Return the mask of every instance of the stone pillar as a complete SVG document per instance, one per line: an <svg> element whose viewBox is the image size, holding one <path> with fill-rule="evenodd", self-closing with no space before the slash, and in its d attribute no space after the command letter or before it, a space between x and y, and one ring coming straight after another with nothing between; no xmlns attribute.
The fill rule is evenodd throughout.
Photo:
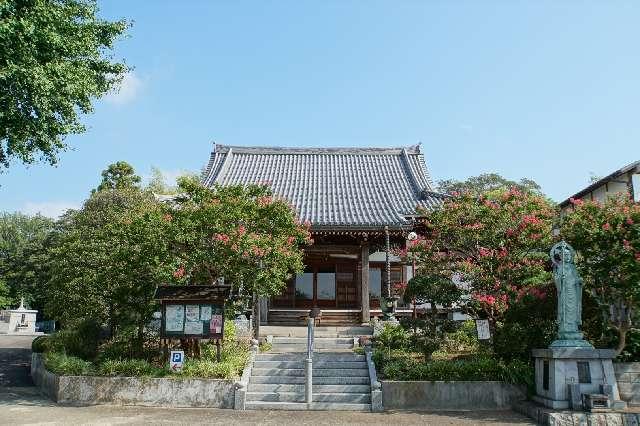
<svg viewBox="0 0 640 426"><path fill-rule="evenodd" d="M260 324L265 326L268 322L269 299L265 297L261 297L259 298L260 308Z"/></svg>
<svg viewBox="0 0 640 426"><path fill-rule="evenodd" d="M370 310L369 287L369 246L368 242L364 242L361 247L361 319L362 323L368 323L370 320Z"/></svg>

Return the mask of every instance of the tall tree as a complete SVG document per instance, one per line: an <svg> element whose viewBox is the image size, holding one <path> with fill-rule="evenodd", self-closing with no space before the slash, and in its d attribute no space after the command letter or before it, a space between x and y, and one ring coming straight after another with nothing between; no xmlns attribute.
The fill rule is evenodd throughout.
<svg viewBox="0 0 640 426"><path fill-rule="evenodd" d="M51 235L54 228L54 221L41 215L29 216L19 213L2 213L0 217L0 282L4 282L5 289L3 305L16 304L23 296L28 304L37 309L42 309L44 302L44 285L48 279L46 264L47 249L50 245Z"/></svg>
<svg viewBox="0 0 640 426"><path fill-rule="evenodd" d="M574 210L563 219L562 234L577 251L580 257L577 265L582 273L586 288L598 302L609 322L610 326L616 330L618 337L617 353L620 354L626 346L627 333L633 328L638 328L640 317L640 232L640 203L636 203L628 196L621 196L608 199L605 203L593 201L572 200Z"/></svg>
<svg viewBox="0 0 640 426"><path fill-rule="evenodd" d="M260 185L240 186L222 186L211 189L203 187L196 178L181 178L179 182L181 195L175 201L173 212L167 218L172 230L172 245L181 266L173 273L177 281L198 284L211 284L221 277L237 287L241 284L248 295L255 292L262 296L271 296L279 293L293 273L299 272L302 268L302 251L299 247L309 242L310 236L307 226L298 222L295 213L287 202L273 197L269 189Z"/></svg>
<svg viewBox="0 0 640 426"><path fill-rule="evenodd" d="M447 199L442 207L434 212L418 211L425 218L423 234L409 247L409 255L416 261L417 277L424 276L429 280L439 277L446 280L456 279L463 283L470 300L468 307L490 320L493 326L502 318L511 304L531 291L542 296L542 290L550 281L548 250L551 245L551 228L555 212L551 204L544 197L512 189L508 191L500 191L477 197L468 192L455 195Z"/></svg>
<svg viewBox="0 0 640 426"><path fill-rule="evenodd" d="M507 190L511 188L516 188L522 192L528 192L536 194L541 194L541 187L534 181L527 178L523 178L518 182L507 179L496 173L488 173L468 178L464 181L459 181L451 179L439 181L437 187L438 191L443 193L450 194L468 192L474 195L479 196L497 190Z"/></svg>
<svg viewBox="0 0 640 426"><path fill-rule="evenodd" d="M98 8L95 0L2 0L0 4L0 167L8 167L13 158L28 164L40 158L51 164L57 163L58 153L66 148L65 137L70 134L82 133L85 129L79 118L79 113L86 114L93 110L92 102L114 88L129 69L125 64L113 61L109 54L116 39L123 35L129 24L123 20L112 22L97 17Z"/></svg>
<svg viewBox="0 0 640 426"><path fill-rule="evenodd" d="M157 202L151 193L134 188L100 190L91 195L80 210L65 215L61 220L59 237L51 252L49 267L51 276L48 286L47 313L68 326L84 319L92 319L109 326L114 336L123 331L133 329L137 331L137 349L141 350L143 329L155 309L153 293L157 284L168 280L175 267L171 262L163 224L163 206Z"/></svg>
<svg viewBox="0 0 640 426"><path fill-rule="evenodd" d="M128 163L124 161L120 161L111 164L101 172L102 180L95 191L119 189L139 189L139 185L142 179L135 172L134 168Z"/></svg>

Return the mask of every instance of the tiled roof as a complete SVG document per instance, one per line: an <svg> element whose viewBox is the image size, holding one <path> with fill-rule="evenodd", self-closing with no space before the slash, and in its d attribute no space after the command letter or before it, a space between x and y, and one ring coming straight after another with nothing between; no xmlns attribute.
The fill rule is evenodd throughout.
<svg viewBox="0 0 640 426"><path fill-rule="evenodd" d="M376 228L386 225L393 227L402 227L409 224L406 216L414 215L417 205L432 208L440 204L443 196L434 192L429 174L419 145L401 148L284 148L231 146L215 144L203 179L206 186L256 183L268 185L276 195L287 199L296 209L300 219L310 221L314 228Z"/></svg>

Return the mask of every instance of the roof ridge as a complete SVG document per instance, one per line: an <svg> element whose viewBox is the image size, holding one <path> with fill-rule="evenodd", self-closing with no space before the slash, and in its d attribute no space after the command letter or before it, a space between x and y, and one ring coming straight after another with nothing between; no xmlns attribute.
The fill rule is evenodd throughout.
<svg viewBox="0 0 640 426"><path fill-rule="evenodd" d="M219 153L225 153L232 149L235 154L299 154L303 155L324 154L360 154L383 155L401 155L404 150L409 154L420 154L420 144L414 145L395 147L295 147L273 146L253 146L231 145L216 144L215 143L214 152Z"/></svg>

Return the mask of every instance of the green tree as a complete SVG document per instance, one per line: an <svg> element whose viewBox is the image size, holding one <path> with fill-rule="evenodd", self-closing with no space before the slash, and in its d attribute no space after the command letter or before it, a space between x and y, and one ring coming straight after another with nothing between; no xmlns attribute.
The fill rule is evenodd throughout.
<svg viewBox="0 0 640 426"><path fill-rule="evenodd" d="M181 196L177 197L171 215L167 218L171 226L173 249L179 259L180 267L173 273L177 281L199 284L211 284L221 277L238 288L241 284L246 294L256 292L261 296L271 296L280 292L291 275L302 270L302 253L300 246L309 242L310 236L307 226L299 223L292 208L283 200L274 198L268 188L259 185L239 186L217 186L212 189L206 188L195 178L181 178L179 182Z"/></svg>
<svg viewBox="0 0 640 426"><path fill-rule="evenodd" d="M443 193L450 194L468 192L476 196L480 196L492 191L507 190L511 188L516 188L522 192L528 192L536 194L541 194L541 187L534 181L527 178L523 178L518 182L507 179L494 172L471 177L464 181L459 181L451 179L439 181L437 187L438 191Z"/></svg>
<svg viewBox="0 0 640 426"><path fill-rule="evenodd" d="M424 320L419 320L416 324L421 330L413 336L414 341L423 353L426 362L430 360L432 355L444 342L447 331L451 331L452 322L446 319L439 318L438 309L451 308L456 302L460 302L462 291L453 281L450 277L445 277L441 275L430 275L418 274L408 282L404 295L405 302L409 303L413 302L423 304L430 304Z"/></svg>
<svg viewBox="0 0 640 426"><path fill-rule="evenodd" d="M52 232L54 228L54 221L41 215L30 216L19 213L2 213L0 217L0 281L4 283L5 289L2 305L17 304L20 298L24 297L27 304L36 309L42 310L44 302L44 286L48 278L46 264L47 252L51 242Z"/></svg>
<svg viewBox="0 0 640 426"><path fill-rule="evenodd" d="M40 158L52 164L57 163L57 154L66 148L65 137L70 134L82 133L86 128L80 122L79 115L93 112L92 102L114 88L128 71L128 67L122 63L114 62L109 55L116 39L123 35L129 25L125 20L112 22L98 18L96 0L2 0L0 7L0 165L7 167L13 158L28 164Z"/></svg>
<svg viewBox="0 0 640 426"><path fill-rule="evenodd" d="M124 161L120 161L111 164L101 173L102 181L94 191L110 190L117 189L139 189L139 185L141 181L140 176L136 175L134 168L128 163Z"/></svg>
<svg viewBox="0 0 640 426"><path fill-rule="evenodd" d="M164 206L157 202L151 193L134 188L100 190L91 195L80 210L65 215L61 220L59 237L52 249L49 267L51 276L48 286L47 312L65 325L74 326L84 320L93 319L108 325L114 337L134 329L136 338L133 343L138 354L142 351L144 328L156 307L153 296L156 285L169 279L175 267L171 262L164 226Z"/></svg>
<svg viewBox="0 0 640 426"><path fill-rule="evenodd" d="M411 243L407 253L416 263L418 276L439 277L444 280L450 280L455 277L470 298L467 307L476 313L489 319L494 328L511 304L525 293L534 292L550 283L549 261L547 252L552 242L551 230L555 210L544 197L512 188L507 191L495 191L479 197L468 192L456 194L445 201L442 207L432 212L423 210L417 213L424 218L420 237Z"/></svg>
<svg viewBox="0 0 640 426"><path fill-rule="evenodd" d="M573 200L573 211L564 218L562 226L562 236L578 251L579 257L577 264L585 283L585 288L597 301L612 328L617 332L617 353L621 354L626 345L627 335L631 330L638 327L638 310L640 303L640 203L635 202L627 195L610 198L605 202Z"/></svg>

